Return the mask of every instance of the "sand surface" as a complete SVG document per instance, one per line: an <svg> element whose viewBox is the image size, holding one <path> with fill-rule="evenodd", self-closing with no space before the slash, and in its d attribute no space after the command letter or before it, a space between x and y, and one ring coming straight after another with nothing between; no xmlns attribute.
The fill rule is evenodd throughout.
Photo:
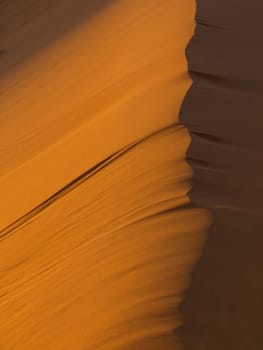
<svg viewBox="0 0 263 350"><path fill-rule="evenodd" d="M209 222L208 212L191 207L187 195L190 188L191 171L185 159L190 140L187 130L178 124L178 115L182 101L191 84L184 51L194 31L195 2L191 0L140 0L90 1L14 1L1 1L0 22L5 34L1 56L3 64L1 70L0 187L2 198L0 206L0 289L0 349L9 350L160 349L179 349L180 345L175 336L175 330L182 322L177 310L189 281L189 274L199 254Z"/></svg>
<svg viewBox="0 0 263 350"><path fill-rule="evenodd" d="M262 184L263 172L262 154L263 148L263 101L262 97L263 85L263 48L261 44L263 28L263 2L259 0L197 0L196 31L186 51L193 84L184 101L184 105L181 111L181 122L189 128L192 142L187 155L194 173L194 180L190 198L196 204L213 209L214 224L211 228L205 249L194 275L192 284L182 309L185 319L183 337L187 350L263 350L262 326L263 322L263 258L262 254L263 238L262 232L263 222L263 188Z"/></svg>

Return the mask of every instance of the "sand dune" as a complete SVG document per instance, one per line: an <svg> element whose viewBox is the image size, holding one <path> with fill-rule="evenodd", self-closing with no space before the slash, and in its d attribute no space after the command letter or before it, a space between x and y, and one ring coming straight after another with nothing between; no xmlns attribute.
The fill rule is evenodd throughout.
<svg viewBox="0 0 263 350"><path fill-rule="evenodd" d="M263 174L262 158L263 142L262 134L263 126L263 102L262 98L263 82L262 62L263 58L262 40L263 4L262 0L220 0L199 0L197 4L197 25L195 33L187 50L187 56L193 84L184 101L184 105L181 111L181 121L189 128L192 142L187 156L194 172L194 180L190 198L196 204L213 209L214 224L209 235L209 239L193 277L193 283L182 309L185 316L183 336L187 350L234 350L261 350L263 346L262 328L263 318L263 285L262 281L263 271L262 244L263 210L262 204L263 190L262 182Z"/></svg>
<svg viewBox="0 0 263 350"><path fill-rule="evenodd" d="M174 127L157 134L102 165L98 171L85 177L70 191L63 192L47 207L30 216L23 224L9 232L2 242L1 261L3 298L1 305L3 346L7 348L43 349L49 347L55 349L103 349L128 348L140 341L171 334L180 323L176 310L188 281L188 275L192 265L198 254L206 225L200 210L187 208L188 200L185 194L189 187L188 181L189 169L182 157L188 138L185 129ZM145 342L145 349L151 343Z"/></svg>
<svg viewBox="0 0 263 350"><path fill-rule="evenodd" d="M7 75L1 82L3 93L1 99L2 126L0 130L1 146L1 189L12 187L14 191L8 191L1 212L8 206L8 212L2 217L1 226L6 225L51 195L74 178L111 154L147 135L162 128L177 122L179 109L183 98L191 83L187 73L184 50L192 34L194 23L194 2L168 1L156 1L142 5L140 1L116 1L54 42L41 50L29 59L18 69ZM23 197L23 201L14 200Z"/></svg>
<svg viewBox="0 0 263 350"><path fill-rule="evenodd" d="M186 129L178 124L178 115L182 101L191 84L187 71L185 49L193 33L194 27L195 4L193 0L113 1L89 10L86 1L60 1L56 6L50 2L27 2L19 11L4 1L0 6L10 15L1 20L2 27L7 28L5 68L1 73L0 186L2 197L0 226L1 230L0 267L1 271L0 328L0 349L30 350L126 349L168 349L181 347L173 332L182 322L177 310L189 281L189 274L199 254L209 222L208 212L191 207L187 194L190 188L191 171L185 159L190 140ZM64 25L55 26L54 14L63 13L63 7L66 13L61 14ZM16 19L18 28L8 31Z"/></svg>

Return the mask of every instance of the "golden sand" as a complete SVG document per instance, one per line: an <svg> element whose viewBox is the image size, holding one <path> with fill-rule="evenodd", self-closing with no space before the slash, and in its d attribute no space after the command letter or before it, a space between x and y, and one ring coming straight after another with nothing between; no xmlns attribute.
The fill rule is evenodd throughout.
<svg viewBox="0 0 263 350"><path fill-rule="evenodd" d="M189 280L189 273L199 254L209 220L206 211L188 208L191 171L185 160L189 137L184 127L176 125L181 104L191 82L187 72L185 49L193 33L195 7L194 0L163 0L141 1L120 0L113 2L44 47L3 77L1 84L0 173L1 204L0 283L0 349L20 350L149 349L179 349L174 333L181 321L177 309Z"/></svg>

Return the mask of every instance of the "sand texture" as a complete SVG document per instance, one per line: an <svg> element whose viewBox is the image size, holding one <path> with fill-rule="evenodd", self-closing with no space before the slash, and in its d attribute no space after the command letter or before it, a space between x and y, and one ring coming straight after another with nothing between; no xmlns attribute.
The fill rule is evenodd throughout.
<svg viewBox="0 0 263 350"><path fill-rule="evenodd" d="M174 331L183 323L178 308L190 281L190 273L200 254L210 220L208 211L192 207L187 194L190 189L192 171L185 159L190 140L186 127L178 124L180 107L191 82L187 69L185 49L194 31L195 2L191 0L140 0L92 1L71 0L49 1L13 1L0 2L0 24L4 34L1 53L0 186L2 199L0 203L0 350L41 350L182 349Z"/></svg>

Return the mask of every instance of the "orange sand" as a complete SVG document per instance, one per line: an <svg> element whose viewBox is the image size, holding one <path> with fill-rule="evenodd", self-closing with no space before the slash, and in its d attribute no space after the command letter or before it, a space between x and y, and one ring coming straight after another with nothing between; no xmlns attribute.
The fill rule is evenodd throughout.
<svg viewBox="0 0 263 350"><path fill-rule="evenodd" d="M0 348L19 350L143 349L177 349L173 331L181 322L176 310L188 283L189 273L199 253L209 219L205 211L197 209L186 209L191 171L185 160L185 153L189 143L189 136L183 127L173 126L178 120L179 109L190 84L184 50L192 35L194 27L194 0L163 0L141 1L118 0L107 6L42 49L4 76L1 83L0 174L1 205L0 282ZM62 188L100 162L101 166L70 187ZM45 206L40 204L59 191ZM22 218L16 225L11 224Z"/></svg>

